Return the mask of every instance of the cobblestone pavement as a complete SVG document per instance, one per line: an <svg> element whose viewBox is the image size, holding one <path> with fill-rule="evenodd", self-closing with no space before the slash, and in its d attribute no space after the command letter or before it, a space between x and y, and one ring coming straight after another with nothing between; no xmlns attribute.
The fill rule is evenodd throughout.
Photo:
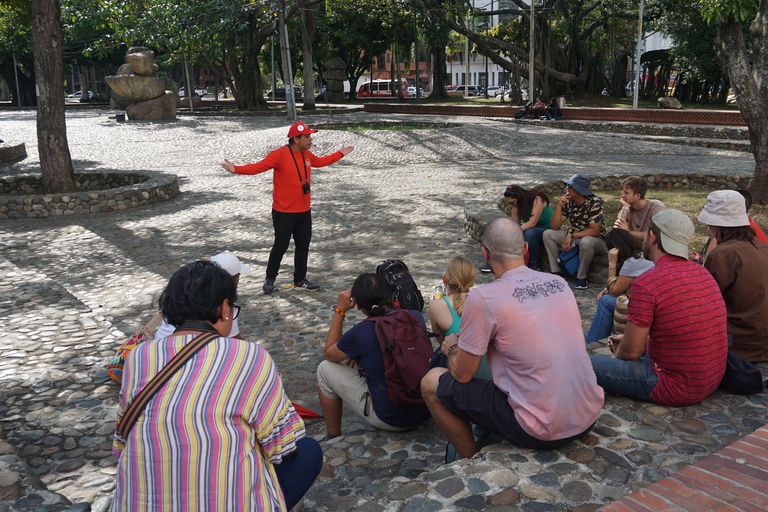
<svg viewBox="0 0 768 512"><path fill-rule="evenodd" d="M73 218L2 222L0 226L0 483L0 509L18 498L17 455L49 489L75 502L92 502L94 511L107 508L114 486L115 460L109 451L119 388L109 380L104 367L117 345L152 315L151 304L175 269L188 262L230 250L256 270L240 279L241 328L245 338L263 344L273 356L292 400L318 410L315 376L337 292L350 286L355 276L387 258L405 259L426 296L438 285L446 262L457 253L481 263L480 248L462 232L463 206L467 201L492 200L509 182L528 186L581 172L592 176L654 171L747 174L755 167L749 154L642 141L471 118L425 118L458 125L450 128L407 131L320 131L312 151L323 155L351 143L357 149L337 165L316 171L313 183L314 237L309 258L309 278L324 285L319 293L281 289L291 283L292 248L286 257L276 293L265 297L260 290L271 241L271 175L232 176L217 166L226 157L237 163L253 162L286 141L287 120L269 117L183 118L175 122L116 124L104 110L68 113L68 139L77 169L141 169L177 174L183 194L171 202L142 209ZM593 510L714 451L766 423L766 394L743 398L718 393L694 407L670 408L610 397L594 432L558 451L536 452L505 444L489 446L478 459L443 466L445 441L434 424L400 434L378 432L352 415L344 415L344 437L326 445L323 473L303 501L306 510L430 511L435 510ZM0 171L0 176L34 171L38 162L34 112L0 112L0 138L26 141L29 159ZM405 119L354 113L310 119L313 123ZM587 328L598 290L575 291ZM55 507L42 490L17 507ZM321 422L308 422L308 433L319 438L325 433ZM360 314L349 313L346 326L361 320Z"/></svg>

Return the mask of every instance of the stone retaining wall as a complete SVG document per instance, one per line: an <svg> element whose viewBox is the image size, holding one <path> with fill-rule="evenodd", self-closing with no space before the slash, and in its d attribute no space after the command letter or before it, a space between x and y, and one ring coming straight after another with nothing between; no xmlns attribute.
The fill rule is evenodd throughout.
<svg viewBox="0 0 768 512"><path fill-rule="evenodd" d="M26 158L27 154L24 142L19 143L10 143L0 144L0 164L11 164L22 160Z"/></svg>
<svg viewBox="0 0 768 512"><path fill-rule="evenodd" d="M649 191L655 188L678 189L709 188L714 189L741 189L747 187L749 178L742 176L729 176L698 174L656 175L648 174L644 176L649 185ZM495 205L483 198L464 206L464 230L475 241L482 242L482 236L486 223L496 217L509 216L509 207L502 197ZM588 272L588 281L603 284L607 279L607 254L595 257ZM615 176L591 178L591 188L594 193L604 190L619 190L621 186L621 181L631 175L613 175ZM533 187L534 190L542 190L552 197L559 196L565 193L565 185L561 180L557 180ZM543 270L549 270L547 259L543 258L544 266Z"/></svg>
<svg viewBox="0 0 768 512"><path fill-rule="evenodd" d="M179 194L178 179L172 175L163 175L132 171L132 172L75 172L76 185L81 192L53 195L45 195L41 193L41 174L32 174L0 177L0 219L14 219L43 218L72 215L110 212L144 206L171 199Z"/></svg>
<svg viewBox="0 0 768 512"><path fill-rule="evenodd" d="M562 109L564 119L581 120L655 123L689 124L731 126L747 126L740 111L690 110L609 108L566 107ZM424 115L457 115L503 117L512 117L521 107L508 104L456 105L432 104L421 105L402 103L364 103L364 111L379 113L398 113Z"/></svg>

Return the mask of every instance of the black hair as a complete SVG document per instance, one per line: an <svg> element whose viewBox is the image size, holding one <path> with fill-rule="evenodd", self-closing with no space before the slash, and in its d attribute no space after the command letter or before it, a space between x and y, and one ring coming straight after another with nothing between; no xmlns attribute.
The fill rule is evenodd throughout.
<svg viewBox="0 0 768 512"><path fill-rule="evenodd" d="M752 203L752 198L751 193L747 190L742 190L737 190L737 192L743 196L745 200L745 205L747 213L751 207Z"/></svg>
<svg viewBox="0 0 768 512"><path fill-rule="evenodd" d="M187 320L204 321L214 323L220 320L221 315L217 309L225 299L231 304L236 303L237 297L235 281L232 276L215 263L208 261L197 261L182 267L174 273L159 299L160 309L170 325L179 325Z"/></svg>
<svg viewBox="0 0 768 512"><path fill-rule="evenodd" d="M382 316L391 306L391 293L388 285L382 277L374 273L362 273L356 279L352 287L352 296L357 304L367 312L369 316Z"/></svg>
<svg viewBox="0 0 768 512"><path fill-rule="evenodd" d="M612 229L606 236L605 242L608 249L617 248L619 252L618 256L617 267L621 267L626 260L634 257L639 258L642 254L642 244L628 231L621 229Z"/></svg>
<svg viewBox="0 0 768 512"><path fill-rule="evenodd" d="M526 190L516 185L510 185L505 189L504 196L507 197L515 197L517 201L518 218L522 220L527 214L529 209L529 205L532 205L536 197L540 197L544 201L545 205L550 203L548 196L543 191L537 190Z"/></svg>

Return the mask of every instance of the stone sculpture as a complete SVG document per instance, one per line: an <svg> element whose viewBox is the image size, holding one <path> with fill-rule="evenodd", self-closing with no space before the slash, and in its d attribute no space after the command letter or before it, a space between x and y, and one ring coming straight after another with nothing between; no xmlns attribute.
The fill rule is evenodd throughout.
<svg viewBox="0 0 768 512"><path fill-rule="evenodd" d="M106 81L113 91L112 98L112 107L125 109L130 120L164 120L176 118L176 107L178 103L178 89L171 79L155 77L158 68L154 61L154 52L147 47L130 47L125 55L126 64L121 65L115 76L106 76Z"/></svg>
<svg viewBox="0 0 768 512"><path fill-rule="evenodd" d="M322 74L326 82L326 91L325 96L328 102L336 103L345 101L344 92L344 83L347 79L346 64L341 58L337 57L323 64L327 71Z"/></svg>

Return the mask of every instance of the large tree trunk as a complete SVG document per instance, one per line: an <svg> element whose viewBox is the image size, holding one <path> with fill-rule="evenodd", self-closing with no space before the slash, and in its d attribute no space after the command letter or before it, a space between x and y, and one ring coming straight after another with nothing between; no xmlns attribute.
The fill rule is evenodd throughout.
<svg viewBox="0 0 768 512"><path fill-rule="evenodd" d="M67 141L64 108L64 89L60 21L61 10L59 0L32 0L31 5L33 50L36 81L39 91L37 117L38 148L41 166L43 193L51 194L75 192L76 188L72 163Z"/></svg>
<svg viewBox="0 0 768 512"><path fill-rule="evenodd" d="M304 77L304 100L302 110L315 110L314 77L312 57L312 39L313 41L316 26L314 9L307 8L302 10L301 13L304 29L302 32L303 73Z"/></svg>
<svg viewBox="0 0 768 512"><path fill-rule="evenodd" d="M768 0L761 0L757 15L750 28L751 47L753 54L753 68L751 69L748 55L746 50L741 23L732 21L721 22L719 26L719 35L729 77L738 105L748 127L751 148L756 164L755 170L749 186L754 202L761 204L768 204L768 71L765 67L768 59L768 28L766 21L768 17Z"/></svg>
<svg viewBox="0 0 768 512"><path fill-rule="evenodd" d="M446 62L446 50L444 46L440 48L430 48L433 58L434 65L433 68L433 89L428 98L433 98L448 97L448 96L445 90L445 79L447 71Z"/></svg>

